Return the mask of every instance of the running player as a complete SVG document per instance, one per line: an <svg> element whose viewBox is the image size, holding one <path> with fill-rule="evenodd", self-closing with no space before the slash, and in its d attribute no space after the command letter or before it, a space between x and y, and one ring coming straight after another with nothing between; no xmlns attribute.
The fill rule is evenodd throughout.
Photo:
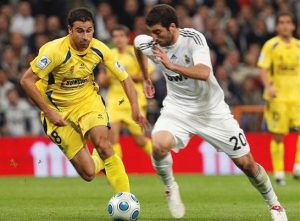
<svg viewBox="0 0 300 221"><path fill-rule="evenodd" d="M54 143L56 143L73 165L81 177L87 181L91 181L101 169L105 169L107 178L115 192L129 192L130 190L128 178L121 160L114 152L108 139L109 122L105 107L98 93L99 88L94 82L93 69L100 63L104 64L121 82L131 104L133 119L143 126L146 126L146 120L142 116L139 109L135 90L131 79L126 72L113 55L109 48L101 42L93 38L94 28L94 21L91 12L83 8L79 8L70 12L68 18L68 28L69 34L65 37L49 42L42 46L37 57L31 63L30 67L24 74L21 80L21 85L30 97L42 111L41 115L41 119L45 132ZM89 138L100 155L101 159L97 156L91 156L86 145L86 138Z"/></svg>
<svg viewBox="0 0 300 221"><path fill-rule="evenodd" d="M169 209L173 217L180 218L185 215L185 208L180 197L179 188L173 176L171 150L177 152L186 145L192 135L197 134L214 146L217 150L225 152L233 161L248 177L253 186L257 189L267 203L273 220L280 221L288 220L284 208L280 205L269 178L264 168L255 162L252 156L244 133L230 112L228 105L224 101L224 95L213 74L209 50L204 36L196 30L187 28L183 29L178 29L178 20L174 8L164 4L153 7L146 17L146 23L150 30L153 40L139 35L135 40L139 62L143 66L143 56L146 55L158 65L166 78L168 92L163 104L163 108L152 132L152 140L153 144L152 161L157 173L165 183ZM150 79L145 74L144 81L146 96L151 98L154 94L154 90Z"/></svg>
<svg viewBox="0 0 300 221"><path fill-rule="evenodd" d="M101 81L107 83L109 87L107 94L107 108L110 118L111 125L110 138L114 151L122 158L122 150L119 141L119 136L121 129L125 126L133 136L134 140L138 146L142 147L147 154L150 155L152 150L152 145L151 140L144 135L144 131L142 129L132 118L130 104L121 86L120 82L116 76L107 71L106 74L102 73ZM146 116L147 101L144 93L143 92L143 76L135 55L133 46L129 45L129 37L130 31L125 25L118 25L111 30L112 42L115 47L112 50L113 55L115 56L130 75L134 82L134 85L138 96L138 100L143 116ZM148 72L150 73L154 71L154 67L149 65Z"/></svg>
<svg viewBox="0 0 300 221"><path fill-rule="evenodd" d="M289 133L290 128L300 129L300 41L292 37L295 26L293 22L293 15L289 13L282 13L277 17L276 26L277 36L274 37L266 42L263 47L259 58L258 65L261 69L261 75L262 81L265 87L264 94L264 98L267 103L265 111L265 118L267 123L268 129L272 134L271 146L270 144L273 167L275 181L280 185L285 185L284 158L284 145L283 140L285 135ZM296 159L294 167L294 177L300 179L300 136L298 136Z"/></svg>

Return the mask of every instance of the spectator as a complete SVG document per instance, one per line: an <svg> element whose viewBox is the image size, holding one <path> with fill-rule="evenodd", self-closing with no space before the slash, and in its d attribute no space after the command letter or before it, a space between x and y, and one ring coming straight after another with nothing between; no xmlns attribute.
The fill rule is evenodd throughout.
<svg viewBox="0 0 300 221"><path fill-rule="evenodd" d="M51 16L47 18L47 35L49 40L52 40L63 37L66 33L66 31L62 29L61 30L61 26L59 18L56 16Z"/></svg>
<svg viewBox="0 0 300 221"><path fill-rule="evenodd" d="M111 36L110 33L105 24L105 19L106 19L110 16L112 16L112 9L109 3L108 3L104 1L99 3L97 9L95 16L96 35L96 37L102 41L106 42L110 40Z"/></svg>
<svg viewBox="0 0 300 221"><path fill-rule="evenodd" d="M15 15L13 17L10 30L12 32L20 32L23 36L28 37L34 32L34 19L31 15L31 7L29 3L29 2L24 1L20 1L18 5L18 13Z"/></svg>
<svg viewBox="0 0 300 221"><path fill-rule="evenodd" d="M3 107L4 103L7 102L7 93L10 89L14 88L14 84L8 80L8 78L2 67L0 65L0 107Z"/></svg>
<svg viewBox="0 0 300 221"><path fill-rule="evenodd" d="M0 59L6 45L8 45L9 41L9 20L7 16L3 14L0 13Z"/></svg>
<svg viewBox="0 0 300 221"><path fill-rule="evenodd" d="M3 135L4 134L10 136L36 135L40 133L40 128L38 118L38 112L25 100L20 97L18 92L15 88L11 88L13 89L8 90L7 95L8 100L3 105L2 111L4 118L4 124L1 129Z"/></svg>

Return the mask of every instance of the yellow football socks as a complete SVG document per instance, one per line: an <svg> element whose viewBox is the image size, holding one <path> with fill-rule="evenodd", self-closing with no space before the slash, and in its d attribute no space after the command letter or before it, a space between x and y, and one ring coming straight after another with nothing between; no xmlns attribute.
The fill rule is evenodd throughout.
<svg viewBox="0 0 300 221"><path fill-rule="evenodd" d="M297 143L296 150L296 154L295 163L300 164L300 135L298 135Z"/></svg>
<svg viewBox="0 0 300 221"><path fill-rule="evenodd" d="M119 157L120 158L122 159L122 149L120 143L115 143L117 144L113 144L113 149L114 151Z"/></svg>
<svg viewBox="0 0 300 221"><path fill-rule="evenodd" d="M92 154L92 158L94 162L95 166L95 174L97 174L102 170L104 169L104 163L102 159L100 157L96 149L94 147Z"/></svg>
<svg viewBox="0 0 300 221"><path fill-rule="evenodd" d="M105 160L104 159L104 164L107 178L113 189L115 193L122 192L130 192L129 180L125 170L125 168L122 162L122 161L117 154L115 154Z"/></svg>
<svg viewBox="0 0 300 221"><path fill-rule="evenodd" d="M271 154L273 166L273 170L275 173L278 172L284 172L284 146L283 142L279 142L279 143L273 140L271 142Z"/></svg>
<svg viewBox="0 0 300 221"><path fill-rule="evenodd" d="M152 152L152 143L150 139L149 138L145 138L147 139L146 143L143 147L143 149L147 154L148 155L150 156Z"/></svg>

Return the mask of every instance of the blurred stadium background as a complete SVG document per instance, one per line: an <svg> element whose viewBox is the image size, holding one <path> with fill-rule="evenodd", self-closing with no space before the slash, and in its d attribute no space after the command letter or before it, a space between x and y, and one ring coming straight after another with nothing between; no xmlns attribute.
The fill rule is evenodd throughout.
<svg viewBox="0 0 300 221"><path fill-rule="evenodd" d="M36 56L40 47L48 41L64 36L66 32L66 19L68 11L74 7L85 6L95 13L96 28L95 37L112 46L110 39L110 30L118 23L128 26L131 31L130 37L132 41L137 34L148 33L145 25L144 16L153 5L159 3L166 3L175 7L179 19L180 27L191 27L203 33L206 37L211 50L211 57L215 75L225 93L225 98L237 120L246 132L254 155L257 161L263 165L268 172L272 172L269 150L270 136L263 121L263 113L262 85L259 78L259 71L256 64L261 47L265 41L275 34L275 19L278 12L290 11L294 14L296 21L295 37L300 38L300 0L135 0L115 0L111 1L91 0L31 0L27 1L13 0L0 0L0 178L0 200L2 195L7 201L10 197L5 195L7 186L12 185L11 191L14 191L12 183L16 184L15 188L22 187L23 182L27 181L23 176L51 177L78 176L57 147L45 137L39 119L39 112L26 97L19 84L20 77L29 66L30 61ZM211 146L198 137L194 137L185 150L175 157L174 170L178 173L191 173L211 175L227 174L228 175L241 174L224 154L215 152ZM121 141L124 151L124 163L129 174L154 174L150 161L144 153L136 147L125 129ZM148 118L152 125L159 115L162 102L166 92L162 75L156 70L155 77L156 96L148 102ZM286 170L291 172L295 155L296 135L291 133L286 139ZM20 217L26 215L26 210L11 218L8 206L0 203L0 220L36 220L34 216L22 219ZM279 190L282 195L289 194L285 199L293 207L299 207L299 194L296 202L293 197L293 188L297 188L294 183L287 191ZM229 219L213 218L213 214L206 220L268 220L264 216L254 215L251 219L227 218ZM53 215L49 220L69 220ZM218 186L220 182L226 182L226 178L215 178ZM199 214L185 220L198 220ZM38 181L28 178L28 182L34 185ZM23 177L19 179L6 177L18 175ZM46 179L40 184L55 182ZM187 184L183 186L183 191L188 192ZM300 217L299 213L294 215L296 221ZM133 177L134 185L139 178ZM106 88L102 88L102 92L105 96ZM51 208L51 213L55 214L55 208ZM29 198L35 191L28 192ZM102 67L98 66L99 72L101 74ZM160 220L158 217L147 220ZM145 201L150 201L146 197L142 196ZM14 206L13 197L10 206ZM24 202L15 201L15 205ZM203 178L203 182L207 182L207 178ZM149 218L154 215L149 212ZM9 212L3 214L4 209ZM94 216L90 220L97 220ZM241 203L237 200L236 204Z"/></svg>

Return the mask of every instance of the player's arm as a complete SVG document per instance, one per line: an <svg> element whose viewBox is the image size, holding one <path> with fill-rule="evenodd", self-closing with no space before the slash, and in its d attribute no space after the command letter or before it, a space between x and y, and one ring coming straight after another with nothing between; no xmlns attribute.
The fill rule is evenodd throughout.
<svg viewBox="0 0 300 221"><path fill-rule="evenodd" d="M269 74L270 69L272 61L271 60L271 55L270 42L267 42L263 47L259 57L258 62L257 64L260 69L260 74L261 80L270 98L272 98L276 97L276 92L274 87L273 87L271 82L268 76Z"/></svg>
<svg viewBox="0 0 300 221"><path fill-rule="evenodd" d="M192 78L200 80L207 80L209 76L211 71L210 67L206 65L201 63L197 63L196 65L188 67L176 64L171 62L164 51L160 46L157 45L153 47L153 53L162 63L166 68L172 71L182 75L189 78ZM198 54L201 56L201 53Z"/></svg>
<svg viewBox="0 0 300 221"><path fill-rule="evenodd" d="M148 59L140 50L135 47L134 49L137 60L139 65L142 72L144 89L144 92L147 98L153 98L155 93L155 89L152 83L152 81L150 77L149 78L148 69Z"/></svg>
<svg viewBox="0 0 300 221"><path fill-rule="evenodd" d="M115 58L108 47L104 46L103 47L104 52L105 50L104 64L109 70L109 71L117 77L121 83L130 103L132 111L132 117L138 124L144 128L145 128L149 125L147 121L141 114L138 103L137 94L132 79L121 65Z"/></svg>
<svg viewBox="0 0 300 221"><path fill-rule="evenodd" d="M268 72L269 70L265 68L260 68L260 74L261 80L271 99L272 98L276 97L276 92L275 88L274 88L269 80L268 76Z"/></svg>
<svg viewBox="0 0 300 221"><path fill-rule="evenodd" d="M41 79L31 70L33 69L29 68L24 74L20 81L20 84L27 94L34 102L45 114L45 115L50 122L57 126L64 126L67 124L66 123L60 115L49 106L43 98L38 89L36 86L36 82Z"/></svg>

